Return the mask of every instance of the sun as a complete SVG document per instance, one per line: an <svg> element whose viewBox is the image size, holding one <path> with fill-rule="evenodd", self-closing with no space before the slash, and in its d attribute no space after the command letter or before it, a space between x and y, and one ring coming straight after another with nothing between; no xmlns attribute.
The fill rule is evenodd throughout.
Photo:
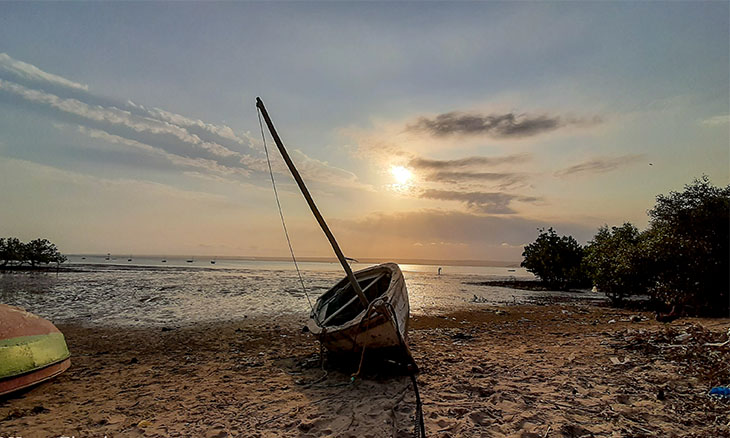
<svg viewBox="0 0 730 438"><path fill-rule="evenodd" d="M402 166L391 166L390 172L393 176L398 184L402 186L408 185L413 178L412 172L408 169Z"/></svg>

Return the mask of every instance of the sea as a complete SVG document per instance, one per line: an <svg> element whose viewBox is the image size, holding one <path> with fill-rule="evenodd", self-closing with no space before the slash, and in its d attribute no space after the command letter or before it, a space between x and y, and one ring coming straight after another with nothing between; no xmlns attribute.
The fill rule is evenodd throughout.
<svg viewBox="0 0 730 438"><path fill-rule="evenodd" d="M336 262L308 261L299 263L304 289L292 261L249 260L235 259L135 257L130 260L126 257L117 258L95 255L69 257L62 270L37 272L17 271L0 273L0 303L18 306L57 323L74 323L89 326L149 326L176 327L203 322L238 320L246 318L296 316L306 317L314 300L345 276L342 267ZM478 284L490 280L532 280L534 276L522 268L498 266L461 266L414 264L399 264L406 281L412 315L434 315L473 305L505 305L527 303L549 296L572 298L601 298L589 291L575 292L537 292ZM352 263L354 271L371 266L363 263Z"/></svg>

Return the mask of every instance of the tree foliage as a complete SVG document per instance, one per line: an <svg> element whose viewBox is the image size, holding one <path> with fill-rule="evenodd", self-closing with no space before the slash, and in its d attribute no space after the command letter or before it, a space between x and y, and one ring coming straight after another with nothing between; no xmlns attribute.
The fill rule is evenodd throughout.
<svg viewBox="0 0 730 438"><path fill-rule="evenodd" d="M584 277L581 267L581 262L583 255L583 250L576 240L571 236L559 236L551 227L547 231L543 228L538 230L539 234L536 241L524 247L522 266L537 276L550 287L565 289L571 286L581 283Z"/></svg>
<svg viewBox="0 0 730 438"><path fill-rule="evenodd" d="M26 243L21 242L18 238L0 238L0 267L21 266L26 264L35 267L42 264L55 263L62 263L66 261L66 257L59 252L55 245L46 239L36 239Z"/></svg>
<svg viewBox="0 0 730 438"><path fill-rule="evenodd" d="M656 282L650 290L653 296L670 306L675 306L691 313L728 316L730 304L730 185L724 188L713 186L707 177L703 176L685 187L683 192L671 192L667 195L658 195L655 207L649 211L650 221L646 235L648 252Z"/></svg>
<svg viewBox="0 0 730 438"><path fill-rule="evenodd" d="M648 269L649 263L647 255L645 238L633 224L626 223L619 227L602 226L585 248L584 266L587 273L597 288L608 296L615 305L631 295L645 295L652 282L652 275Z"/></svg>
<svg viewBox="0 0 730 438"><path fill-rule="evenodd" d="M685 314L720 316L730 316L730 187L713 187L708 177L704 176L683 187L683 191L657 196L655 205L649 212L649 228L641 233L633 224L626 223L619 227L602 226L584 249L571 237L557 235L551 227L547 232L542 228L536 241L524 248L522 266L552 286L563 286L581 281L584 274L616 304L633 295L650 295L655 302ZM579 268L583 257L583 271Z"/></svg>

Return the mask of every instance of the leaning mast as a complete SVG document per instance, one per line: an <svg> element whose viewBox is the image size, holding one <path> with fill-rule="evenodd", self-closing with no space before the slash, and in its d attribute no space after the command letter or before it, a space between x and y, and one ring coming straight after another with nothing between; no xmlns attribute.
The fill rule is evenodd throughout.
<svg viewBox="0 0 730 438"><path fill-rule="evenodd" d="M364 306L368 308L369 302L356 279L346 259L333 235L313 200L304 182L285 148L261 99L257 96L256 105L261 113L281 155L295 180L318 223L324 232L347 276L348 280Z"/></svg>

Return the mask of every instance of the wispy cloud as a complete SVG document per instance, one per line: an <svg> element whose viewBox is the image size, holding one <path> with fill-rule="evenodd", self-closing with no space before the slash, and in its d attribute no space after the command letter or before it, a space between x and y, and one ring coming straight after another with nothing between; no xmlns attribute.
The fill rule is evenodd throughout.
<svg viewBox="0 0 730 438"><path fill-rule="evenodd" d="M230 177L251 177L259 174L261 183L267 181L260 174L268 171L259 141L245 134L239 134L226 125L215 124L193 119L158 108L149 108L131 101L116 100L91 93L87 86L44 71L32 65L14 59L3 52L0 56L0 102L39 113L58 121L79 127L79 132L96 139L130 147L152 154L164 157L184 170L193 167L199 170ZM354 188L369 188L359 182L356 175L296 151L293 155L304 177L310 180L334 186ZM274 171L289 173L278 159L274 157Z"/></svg>
<svg viewBox="0 0 730 438"><path fill-rule="evenodd" d="M453 191L429 189L421 192L419 196L423 198L430 199L454 201L459 201L464 203L472 210L479 213L500 214L511 214L516 212L509 206L513 201L528 202L535 202L540 198L516 195L498 192L469 192Z"/></svg>
<svg viewBox="0 0 730 438"><path fill-rule="evenodd" d="M408 166L415 169L434 170L450 170L489 166L495 166L503 164L511 164L524 162L529 160L531 156L524 154L509 155L493 157L473 156L458 159L448 160L441 160L429 159L421 157L415 157L409 161Z"/></svg>
<svg viewBox="0 0 730 438"><path fill-rule="evenodd" d="M500 188L506 188L525 183L527 179L526 175L514 173L486 172L462 172L440 171L438 172L429 173L424 176L425 180L430 182L454 184L479 184L490 183L495 185Z"/></svg>
<svg viewBox="0 0 730 438"><path fill-rule="evenodd" d="M5 76L9 76L16 79L19 82L24 82L54 84L64 87L80 90L88 91L88 85L78 83L44 71L32 65L12 58L5 53L0 53L0 72Z"/></svg>
<svg viewBox="0 0 730 438"><path fill-rule="evenodd" d="M700 121L700 124L707 126L718 126L728 124L730 123L730 115L727 114L723 115L719 115L705 119Z"/></svg>
<svg viewBox="0 0 730 438"><path fill-rule="evenodd" d="M450 112L431 117L421 117L415 122L407 126L407 130L417 132L423 132L436 137L444 137L454 135L477 136L486 136L500 138L518 138L532 136L573 125L584 125L600 123L600 118L596 117L589 119L564 118L559 116L519 114L513 112L501 114L483 114L460 112Z"/></svg>
<svg viewBox="0 0 730 438"><path fill-rule="evenodd" d="M407 162L407 167L423 175L423 180L434 183L479 185L488 184L501 188L505 188L526 182L527 176L516 172L487 172L483 170L506 165L519 164L530 160L530 156L526 154L511 155L490 157L474 156L450 160L438 160L415 156Z"/></svg>
<svg viewBox="0 0 730 438"><path fill-rule="evenodd" d="M605 173L637 162L644 159L645 155L641 154L630 154L616 157L602 157L589 160L567 167L556 172L555 175L561 177L584 173Z"/></svg>
<svg viewBox="0 0 730 438"><path fill-rule="evenodd" d="M516 216L486 215L456 211L426 210L397 213L376 213L358 220L338 220L332 221L340 228L355 234L365 234L388 241L395 238L412 239L413 243L428 241L441 241L454 243L483 244L500 245L504 243L515 245L535 240L538 228L552 226L560 232L571 234L581 241L588 239L595 231L594 227L572 223L551 221L550 223Z"/></svg>

